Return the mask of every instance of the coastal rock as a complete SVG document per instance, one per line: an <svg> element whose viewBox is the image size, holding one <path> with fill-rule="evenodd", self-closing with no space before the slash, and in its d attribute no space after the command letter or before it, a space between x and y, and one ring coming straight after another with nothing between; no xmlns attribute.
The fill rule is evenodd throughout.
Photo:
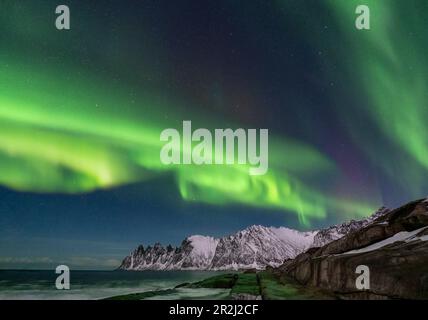
<svg viewBox="0 0 428 320"><path fill-rule="evenodd" d="M426 200L418 200L388 212L373 220L370 224L320 248L313 248L299 255L294 260L288 260L273 272L293 278L303 285L315 287L335 292L339 297L353 299L388 299L392 298L413 299L428 299L428 204ZM358 265L365 265L369 267L370 273L370 290L359 291L356 287L355 281L358 275L354 272Z"/></svg>

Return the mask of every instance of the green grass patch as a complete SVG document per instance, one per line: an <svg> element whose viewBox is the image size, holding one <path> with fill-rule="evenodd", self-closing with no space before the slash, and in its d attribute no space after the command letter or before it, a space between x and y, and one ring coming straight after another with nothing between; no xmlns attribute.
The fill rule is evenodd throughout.
<svg viewBox="0 0 428 320"><path fill-rule="evenodd" d="M238 278L238 274L225 274L216 276L191 284L185 285L185 287L190 288L221 288L228 289L232 288L235 284Z"/></svg>
<svg viewBox="0 0 428 320"><path fill-rule="evenodd" d="M283 284L279 282L274 275L264 272L259 274L260 287L261 289L263 299L270 300L288 300L301 299L304 297L299 294L299 290L295 287L289 284Z"/></svg>
<svg viewBox="0 0 428 320"><path fill-rule="evenodd" d="M231 291L231 295L236 294L245 294L256 295L254 296L260 295L260 290L257 278L257 274L255 273L240 273L237 280Z"/></svg>

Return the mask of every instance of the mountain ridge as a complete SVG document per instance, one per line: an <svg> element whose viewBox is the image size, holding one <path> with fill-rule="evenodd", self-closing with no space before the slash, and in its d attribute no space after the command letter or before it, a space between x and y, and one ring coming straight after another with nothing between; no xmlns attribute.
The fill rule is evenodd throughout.
<svg viewBox="0 0 428 320"><path fill-rule="evenodd" d="M368 225L381 216L389 212L388 208L382 207L369 217L359 220L353 220L324 229L304 232L284 227L267 227L259 225L253 225L235 233L221 238L199 235L193 235L184 239L179 247L169 245L165 247L158 243L145 247L141 245L124 258L118 269L123 270L141 271L146 270L222 270L263 269L267 267L278 267L286 260L291 259L313 247L319 247L338 239L349 233Z"/></svg>

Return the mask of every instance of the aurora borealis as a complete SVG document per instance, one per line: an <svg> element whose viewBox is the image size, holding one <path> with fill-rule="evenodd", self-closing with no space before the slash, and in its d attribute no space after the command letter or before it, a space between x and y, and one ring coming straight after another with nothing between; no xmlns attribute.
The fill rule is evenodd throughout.
<svg viewBox="0 0 428 320"><path fill-rule="evenodd" d="M44 79L39 79L39 72L32 72L26 67L26 78L30 79L22 88L18 72L2 72L2 87L7 90L1 100L2 133L0 145L2 150L1 164L6 174L0 178L1 182L8 187L21 191L47 193L80 193L154 179L164 171L173 171L179 191L184 200L206 202L216 205L236 203L259 207L287 209L300 215L301 222L306 223L308 217L325 217L327 206L339 208L340 201L325 199L318 191L310 189L289 173L295 171L303 175L309 171L334 170L333 165L323 156L314 149L301 143L275 143L270 151L273 156L268 174L261 176L248 176L248 168L242 165L216 165L212 166L178 165L173 168L163 165L159 159L159 151L163 145L159 138L159 133L170 124L166 121L159 120L160 116L150 116L150 105L161 114L168 111L168 106L158 106L149 99L141 98L143 106L135 111L130 108L129 114L116 115L115 106L123 104L125 100L116 89L114 96L106 95L107 90L99 92L86 92L87 83L79 82L82 89L70 79L63 82L56 76L54 85L48 81L49 89L44 86ZM61 88L70 86L79 88L64 96ZM283 152L293 154L285 165L281 156ZM368 208L363 206L356 214L364 214ZM47 90L57 94L45 96ZM349 204L355 210L358 206ZM7 89L13 84L13 89Z"/></svg>
<svg viewBox="0 0 428 320"><path fill-rule="evenodd" d="M427 195L428 137L425 132L427 68L423 62L428 48L425 42L427 26L421 12L428 12L428 5L421 1L362 1L371 8L371 31L359 31L354 28L355 8L361 1L345 0L295 1L290 0L238 2L222 1L210 4L189 0L173 3L166 1L105 1L104 5L82 1L67 1L71 11L71 31L57 31L54 26L55 1L2 1L0 20L0 181L5 199L0 208L0 231L4 236L0 256L8 256L7 245L22 234L47 238L55 236L53 225L59 221L66 238L118 242L117 233L130 233L129 241L174 241L190 233L222 234L254 223L285 225L298 228L314 228L368 215L382 205L392 206ZM190 120L199 128L269 128L269 172L264 176L250 176L246 165L187 165L165 166L159 161L160 133L166 128L180 128L183 120ZM44 252L53 245L44 240L38 251ZM24 226L17 226L23 211L27 221ZM135 227L143 224L145 238ZM186 225L174 225L170 219Z"/></svg>

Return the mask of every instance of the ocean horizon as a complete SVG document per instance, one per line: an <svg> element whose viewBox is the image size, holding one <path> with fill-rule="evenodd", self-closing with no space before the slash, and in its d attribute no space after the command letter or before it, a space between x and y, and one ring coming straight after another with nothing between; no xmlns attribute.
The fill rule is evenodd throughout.
<svg viewBox="0 0 428 320"><path fill-rule="evenodd" d="M112 270L72 270L70 273L70 290L58 290L55 286L55 281L58 275L54 270L18 269L0 269L0 300L94 300L107 298L120 295L170 289L182 283L198 281L216 274L220 274L225 272L211 271L134 271ZM191 297L188 296L186 290L182 290L182 295L169 296L170 299L191 298L214 298L218 292L211 290L207 290L193 291Z"/></svg>

